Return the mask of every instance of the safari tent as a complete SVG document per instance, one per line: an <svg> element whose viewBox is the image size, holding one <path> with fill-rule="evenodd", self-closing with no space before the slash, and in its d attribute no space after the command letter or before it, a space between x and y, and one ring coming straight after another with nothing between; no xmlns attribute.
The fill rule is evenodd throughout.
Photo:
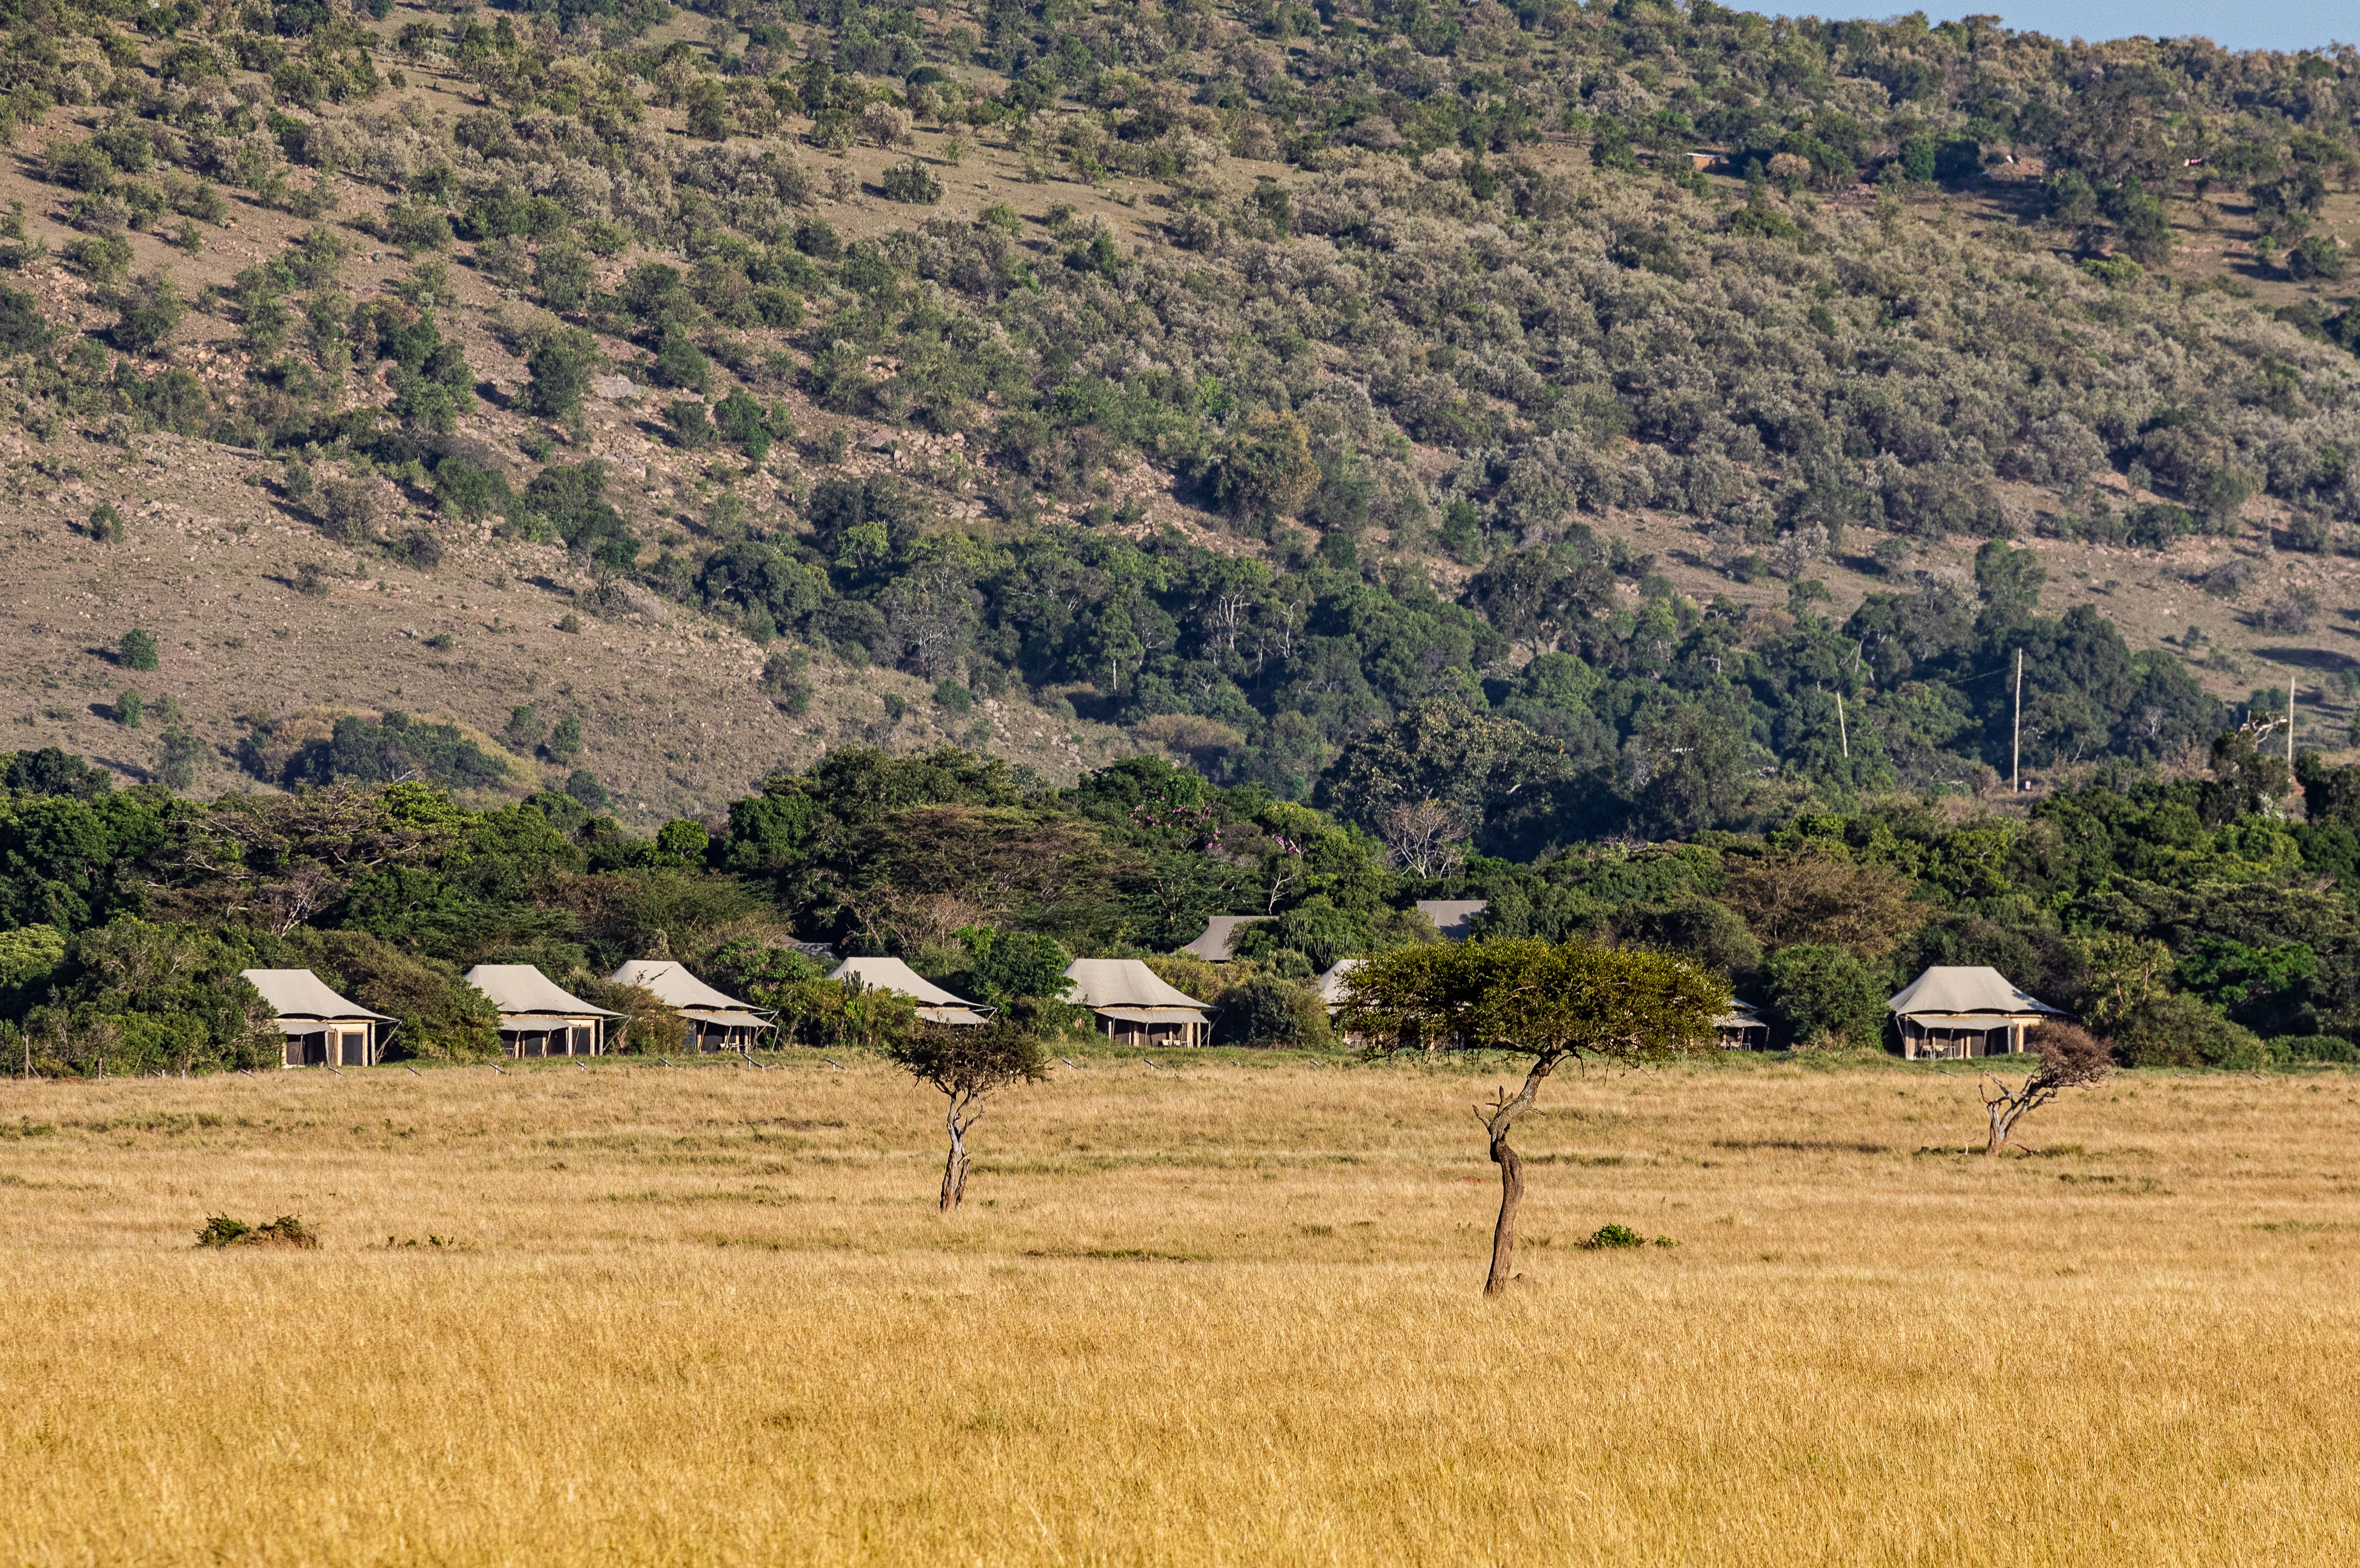
<svg viewBox="0 0 2360 1568"><path fill-rule="evenodd" d="M604 1052L608 1022L623 1017L579 999L556 985L535 966L524 964L476 964L463 978L489 999L500 1015L500 1036L505 1054L519 1059L595 1055Z"/></svg>
<svg viewBox="0 0 2360 1568"><path fill-rule="evenodd" d="M1178 949L1178 953L1215 963L1226 963L1233 956L1233 946L1241 927L1273 919L1266 915L1224 915L1209 917L1207 931L1190 942Z"/></svg>
<svg viewBox="0 0 2360 1568"><path fill-rule="evenodd" d="M1332 1016L1346 1001L1351 974L1367 961L1361 958L1347 957L1338 960L1319 976L1317 984L1321 1000Z"/></svg>
<svg viewBox="0 0 2360 1568"><path fill-rule="evenodd" d="M1750 1005L1741 1000L1732 1002L1731 1008L1713 1021L1721 1048L1732 1050L1766 1050L1769 1043L1769 1027Z"/></svg>
<svg viewBox="0 0 2360 1568"><path fill-rule="evenodd" d="M1967 1058L2023 1052L2027 1032L2044 1019L2065 1017L2062 1011L2033 997L1989 966L1932 966L1888 1001L1907 1058Z"/></svg>
<svg viewBox="0 0 2360 1568"><path fill-rule="evenodd" d="M1074 983L1065 1000L1091 1008L1110 1040L1133 1045L1201 1045L1207 1041L1213 1009L1164 982L1143 962L1134 959L1076 959L1066 967L1065 976Z"/></svg>
<svg viewBox="0 0 2360 1568"><path fill-rule="evenodd" d="M763 1032L773 1027L770 1016L705 984L675 960L643 959L625 962L609 978L615 983L644 989L677 1011L688 1021L681 1048L704 1052L752 1050Z"/></svg>
<svg viewBox="0 0 2360 1568"><path fill-rule="evenodd" d="M257 989L274 1014L274 1023L284 1038L282 1065L290 1068L310 1065L366 1066L377 1063L383 1046L398 1021L354 1003L328 987L310 969L248 969L240 975Z"/></svg>
<svg viewBox="0 0 2360 1568"><path fill-rule="evenodd" d="M1465 942L1471 933L1471 919L1488 909L1488 900L1419 900L1415 907L1427 915L1444 940L1453 942Z"/></svg>
<svg viewBox="0 0 2360 1568"><path fill-rule="evenodd" d="M880 989L909 996L918 1003L917 1017L927 1021L960 1027L977 1027L986 1022L992 1009L960 997L924 979L900 959L881 956L858 956L845 960L830 977L840 982L849 977L858 979L865 989Z"/></svg>

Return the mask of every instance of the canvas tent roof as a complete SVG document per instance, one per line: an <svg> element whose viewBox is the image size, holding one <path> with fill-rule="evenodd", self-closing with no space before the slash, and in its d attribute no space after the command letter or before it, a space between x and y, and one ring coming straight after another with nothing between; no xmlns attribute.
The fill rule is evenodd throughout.
<svg viewBox="0 0 2360 1568"><path fill-rule="evenodd" d="M1186 996L1156 975L1143 962L1134 959L1076 959L1066 967L1065 975L1075 984L1066 999L1102 1011L1120 1008L1141 1009L1183 1008L1195 1010L1200 1017L1210 1010L1207 1004Z"/></svg>
<svg viewBox="0 0 2360 1568"><path fill-rule="evenodd" d="M240 973L260 993L277 1018L282 1020L366 1020L388 1021L388 1016L366 1008L333 991L308 969L247 969Z"/></svg>
<svg viewBox="0 0 2360 1568"><path fill-rule="evenodd" d="M980 1011L978 1005L958 996L923 979L900 959L881 956L862 956L846 959L829 977L840 981L850 976L858 976L868 988L887 990L906 996L924 1006Z"/></svg>
<svg viewBox="0 0 2360 1568"><path fill-rule="evenodd" d="M464 980L486 996L504 1017L525 1015L616 1018L624 1016L589 1004L563 990L532 964L477 964L465 972Z"/></svg>
<svg viewBox="0 0 2360 1568"><path fill-rule="evenodd" d="M1732 1002L1730 1011L1714 1020L1714 1027L1721 1029L1767 1028L1766 1024L1749 1004L1738 999Z"/></svg>
<svg viewBox="0 0 2360 1568"><path fill-rule="evenodd" d="M1932 1022L1928 1015L2014 1015L2035 1014L2062 1016L2061 1010L2044 1003L2016 986L1990 966L1932 966L1888 1000L1889 1010L1899 1016ZM1978 1026L1972 1023L1934 1026L1939 1027L1995 1027L1995 1020Z"/></svg>
<svg viewBox="0 0 2360 1568"><path fill-rule="evenodd" d="M1418 900L1415 907L1428 916L1443 937L1450 941L1464 941L1470 935L1470 920L1488 908L1488 900Z"/></svg>
<svg viewBox="0 0 2360 1568"><path fill-rule="evenodd" d="M1338 960L1318 978L1317 985L1322 1002L1331 1007L1341 1006L1345 999L1349 975L1366 961L1354 956Z"/></svg>
<svg viewBox="0 0 2360 1568"><path fill-rule="evenodd" d="M1205 932L1176 951L1215 963L1228 962L1232 956L1231 947L1240 927L1273 918L1266 915L1222 915L1210 917Z"/></svg>
<svg viewBox="0 0 2360 1568"><path fill-rule="evenodd" d="M757 1009L705 984L675 960L628 960L609 977L614 983L644 988L668 1005L696 1019L740 1025L762 1023L764 1016Z"/></svg>

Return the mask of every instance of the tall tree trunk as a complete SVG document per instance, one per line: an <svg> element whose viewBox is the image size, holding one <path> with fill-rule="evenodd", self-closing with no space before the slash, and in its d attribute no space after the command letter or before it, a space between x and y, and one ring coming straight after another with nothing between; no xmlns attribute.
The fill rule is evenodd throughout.
<svg viewBox="0 0 2360 1568"><path fill-rule="evenodd" d="M1535 1059L1519 1094L1510 1099L1504 1089L1500 1091L1486 1116L1482 1106L1476 1107L1490 1134L1490 1158L1502 1168L1502 1203L1494 1231L1491 1267L1483 1292L1487 1299L1503 1294L1513 1277L1515 1220L1524 1192L1523 1160L1507 1141L1515 1120L1535 1103L1540 1083L1553 1070L1554 1057L1545 1056Z"/></svg>
<svg viewBox="0 0 2360 1568"><path fill-rule="evenodd" d="M1483 1293L1487 1298L1503 1294L1512 1278L1515 1221L1524 1189L1521 1157L1509 1146L1504 1126L1492 1138L1490 1156L1501 1168L1502 1199L1494 1232L1491 1268Z"/></svg>
<svg viewBox="0 0 2360 1568"><path fill-rule="evenodd" d="M962 1203L967 1159L963 1138L964 1127L959 1117L957 1103L955 1099L946 1119L949 1145L940 1197L940 1211L946 1214Z"/></svg>

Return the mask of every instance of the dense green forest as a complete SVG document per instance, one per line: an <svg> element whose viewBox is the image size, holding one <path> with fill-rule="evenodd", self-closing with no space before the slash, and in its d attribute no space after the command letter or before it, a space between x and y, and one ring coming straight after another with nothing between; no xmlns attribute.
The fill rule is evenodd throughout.
<svg viewBox="0 0 2360 1568"><path fill-rule="evenodd" d="M1246 929L1232 964L1155 956L1164 974L1221 1008L1218 1038L1236 1044L1318 1046L1329 1038L1309 982L1336 959L1437 938L1416 898L1482 897L1477 934L1644 942L1699 957L1767 1010L1783 1047L1874 1048L1885 1034L1885 997L1926 964L1990 964L2094 1026L2134 1065L2232 1066L2360 1059L2360 768L2326 769L2304 753L2295 779L2243 728L2216 737L2207 775L2172 779L2120 764L2097 784L2040 800L2026 817L1953 814L1921 798L1883 797L1852 811L1805 809L1763 833L1575 846L1527 863L1476 855L1424 875L1362 830L1249 784L1224 789L1166 762L1131 758L1062 790L956 747L915 757L846 750L735 803L722 834L683 820L639 839L558 793L477 812L423 785L341 786L193 804L154 786L111 789L104 771L56 751L7 756L0 773L0 1003L10 1062L47 1074L216 1069L276 1062L277 1038L237 969L300 965L401 1023L397 1055L465 1062L497 1051L497 1018L457 976L476 962L533 963L578 993L656 1027L637 1035L639 1049L678 1039L652 997L601 980L624 958L662 953L781 1013L781 1043L858 1044L884 1025L822 976L814 949L896 953L940 983L1057 1025L1054 982L1067 955L1164 955L1221 911L1275 915Z"/></svg>
<svg viewBox="0 0 2360 1568"><path fill-rule="evenodd" d="M1972 789L2013 756L2000 670L2026 653L2024 759L2045 773L2199 751L2224 717L2172 652L2130 644L2094 609L2049 615L1994 485L2048 486L2047 530L2156 550L2193 531L2237 532L2255 496L2283 509L2289 549L2336 551L2360 516L2357 314L2333 289L2345 258L2317 216L2359 169L2360 56L2231 54L2197 40L2075 45L1969 22L1823 23L1652 4L988 4L973 13L715 0L696 37L659 0L562 0L497 11L10 0L5 103L79 234L56 256L19 237L0 261L33 274L61 261L95 309L88 330L64 327L29 289L0 285L9 413L30 430L170 428L274 456L277 490L330 538L416 561L485 518L518 539L562 539L603 582L589 604L649 588L782 646L770 681L792 712L810 657L896 664L962 702L1011 687L1164 736L1218 783L1315 803L1368 830L1434 800L1481 853L1524 858L1598 835L1759 830L1808 799L1848 808L1882 790ZM617 369L655 388L667 440L743 468L687 522L642 517L574 442L592 375ZM906 145L915 126L1003 145L1096 206L942 211L951 141L896 169L886 231L848 241L824 213L846 192L845 147ZM2254 202L2267 266L2313 287L2288 308L2170 279L2162 194ZM280 253L193 297L129 265L126 231L157 231L199 252L228 191L311 224ZM1786 615L1697 602L1586 517L1635 506L1692 518L1730 575L1787 580ZM507 445L464 432L486 406L448 318L451 267L470 267L519 297L490 326L528 368ZM268 781L477 780L486 758L411 735L245 758ZM1142 462L1221 532L1147 528L1122 475ZM1834 618L1813 570L1836 555L1878 562L1892 589ZM194 310L249 355L231 379L201 376L173 334ZM339 270L365 245L398 247L415 263L389 293L359 299ZM1913 568L1912 547L1950 536L1988 539L1972 583ZM906 431L899 474L847 460L846 419ZM413 71L466 96L456 114L406 90ZM2092 482L2117 474L2155 501L2119 506ZM1998 221L1953 221L1965 192L2007 209ZM1701 146L1744 180L1707 180L1687 155ZM1120 233L1098 200L1128 180Z"/></svg>

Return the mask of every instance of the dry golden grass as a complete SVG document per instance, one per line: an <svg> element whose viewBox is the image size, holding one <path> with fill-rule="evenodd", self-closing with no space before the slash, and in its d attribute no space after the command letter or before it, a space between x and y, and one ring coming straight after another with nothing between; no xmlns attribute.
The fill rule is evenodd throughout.
<svg viewBox="0 0 2360 1568"><path fill-rule="evenodd" d="M1477 1298L1495 1190L1468 1105L1482 1079L1459 1071L1160 1058L1169 1071L1098 1056L986 1118L967 1214L934 1215L936 1100L879 1068L391 1072L0 1087L5 1468L0 1557L27 1563L2311 1563L2360 1557L2355 1377L2355 1079L2126 1079L2035 1118L2047 1156L1996 1163L1958 1156L1977 1124L1969 1078L1898 1066L1825 1072L1750 1062L1552 1083L1523 1141L1535 1158L1522 1287L1501 1304ZM257 1221L297 1212L324 1236L318 1253L194 1250L196 1227L217 1211ZM1574 1242L1609 1220L1678 1238L1677 1249L1585 1253Z"/></svg>

